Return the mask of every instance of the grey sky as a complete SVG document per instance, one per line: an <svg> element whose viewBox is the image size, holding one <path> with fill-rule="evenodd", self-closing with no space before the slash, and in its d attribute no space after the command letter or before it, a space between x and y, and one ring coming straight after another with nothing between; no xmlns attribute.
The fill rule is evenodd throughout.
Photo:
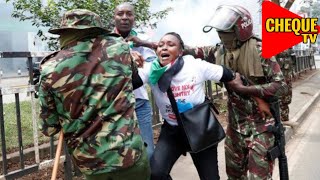
<svg viewBox="0 0 320 180"><path fill-rule="evenodd" d="M31 22L29 21L19 21L18 19L14 18L11 17L11 13L13 12L13 8L12 3L6 3L5 0L0 0L0 31L22 32L37 32L37 28L32 26Z"/></svg>

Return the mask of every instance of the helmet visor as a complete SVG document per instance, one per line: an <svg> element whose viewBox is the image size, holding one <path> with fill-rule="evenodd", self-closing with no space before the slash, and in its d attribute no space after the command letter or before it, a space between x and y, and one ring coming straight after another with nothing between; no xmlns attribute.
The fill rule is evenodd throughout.
<svg viewBox="0 0 320 180"><path fill-rule="evenodd" d="M206 26L204 26L203 30L204 32L208 32L213 28L217 29L219 31L226 31L231 30L234 25L237 21L240 15L236 11L231 8L223 7L218 7L214 15L211 19L209 23L208 22Z"/></svg>

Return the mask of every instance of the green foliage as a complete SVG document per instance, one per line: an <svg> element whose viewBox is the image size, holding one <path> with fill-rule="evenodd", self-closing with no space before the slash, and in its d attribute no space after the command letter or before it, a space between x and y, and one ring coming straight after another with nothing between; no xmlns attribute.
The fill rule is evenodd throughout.
<svg viewBox="0 0 320 180"><path fill-rule="evenodd" d="M33 26L40 27L47 27L51 28L58 27L60 23L61 16L65 11L78 8L79 9L87 9L92 11L100 15L102 20L106 27L113 28L113 15L115 7L119 4L123 2L128 2L134 4L135 8L136 18L136 26L138 27L145 26L156 27L156 21L165 17L172 8L168 8L154 13L149 12L150 0L130 0L126 1L122 0L47 0L46 3L42 3L42 0L6 0L7 3L12 3L14 7L14 12L13 10L12 16L22 21L29 20L31 21ZM48 36L44 34L42 30L39 30L37 34L43 40L49 40L49 46L50 50L58 50L57 37L53 36Z"/></svg>
<svg viewBox="0 0 320 180"><path fill-rule="evenodd" d="M300 8L300 12L305 13L307 13L310 17L314 18L318 18L318 22L317 23L319 26L320 22L320 11L319 6L320 8L320 2L318 1L317 1L313 3L311 7L310 6L311 4L307 6L303 6Z"/></svg>
<svg viewBox="0 0 320 180"><path fill-rule="evenodd" d="M14 151L11 149L17 149L18 146L19 148L18 139L18 130L17 125L16 108L15 103L7 103L9 104L4 104L4 114L5 112L4 119L5 133L6 147L6 152L10 152ZM34 142L33 141L33 134L32 115L31 102L29 101L21 101L20 104L21 125L22 133L22 140L24 148L28 147L33 146ZM50 138L43 136L38 130L39 144L43 142L48 142ZM36 107L36 112L38 112L40 107ZM0 143L0 147L1 149L1 145Z"/></svg>

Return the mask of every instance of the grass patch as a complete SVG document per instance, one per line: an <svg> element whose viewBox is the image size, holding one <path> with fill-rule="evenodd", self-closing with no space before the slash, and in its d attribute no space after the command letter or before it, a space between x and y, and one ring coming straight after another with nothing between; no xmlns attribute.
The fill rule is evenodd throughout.
<svg viewBox="0 0 320 180"><path fill-rule="evenodd" d="M4 119L5 132L6 148L6 152L10 152L14 149L19 147L18 134L17 120L16 113L16 107L15 103L7 103L9 104L4 104L4 114L5 112ZM28 147L32 147L34 143L33 140L33 135L32 114L32 110L31 101L21 101L20 104L21 125L22 133L22 142L24 149ZM50 138L44 136L39 132L38 131L39 143L40 144L44 142L48 142ZM36 111L38 114L39 110L39 106L37 102L36 104ZM38 120L38 116L37 114L37 118ZM0 147L2 147L1 143Z"/></svg>

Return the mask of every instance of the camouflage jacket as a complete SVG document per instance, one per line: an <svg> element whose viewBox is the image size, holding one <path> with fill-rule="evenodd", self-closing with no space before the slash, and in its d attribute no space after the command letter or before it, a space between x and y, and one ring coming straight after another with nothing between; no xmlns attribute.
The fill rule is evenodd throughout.
<svg viewBox="0 0 320 180"><path fill-rule="evenodd" d="M85 38L65 47L61 50L47 57L42 61L40 66L41 70L39 97L41 109L40 116L41 119L40 126L41 131L47 136L51 136L62 130L68 147L69 152L72 156L74 161L83 173L88 174L96 174L110 172L130 167L140 158L142 152L143 144L138 127L136 117L134 113L134 99L131 74L132 74L132 62L129 52L129 46L121 38L108 35L100 35L94 38Z"/></svg>
<svg viewBox="0 0 320 180"><path fill-rule="evenodd" d="M124 37L124 39L126 39L130 37L133 37L138 35L137 32L132 29L131 30L127 36L128 37ZM120 33L115 27L112 32L112 33L120 35ZM133 49L133 43L132 42L128 42L131 49L132 47Z"/></svg>
<svg viewBox="0 0 320 180"><path fill-rule="evenodd" d="M274 119L270 117L263 119L260 113L258 113L258 107L256 101L251 97L247 97L236 93L231 90L228 93L228 100L229 126L239 132L239 133L247 135L252 134L259 134L263 132L267 131L268 125L274 124ZM247 77L254 85L260 93L260 98L267 100L272 97L280 98L287 91L287 87L284 81L284 78L280 69L279 65L275 59L276 58L267 59L263 59L261 56L260 62L261 60L264 76L265 77ZM217 48L220 51L223 47L216 48L213 46L209 46L207 47L202 47L190 48L186 51L198 58L200 58L209 61L215 61L214 55ZM257 46L258 50L260 48Z"/></svg>
<svg viewBox="0 0 320 180"><path fill-rule="evenodd" d="M293 71L293 65L294 63L292 57L291 51L287 50L286 50L276 55L276 57L277 61L280 66L281 70L283 74L286 79L290 79L292 75Z"/></svg>

